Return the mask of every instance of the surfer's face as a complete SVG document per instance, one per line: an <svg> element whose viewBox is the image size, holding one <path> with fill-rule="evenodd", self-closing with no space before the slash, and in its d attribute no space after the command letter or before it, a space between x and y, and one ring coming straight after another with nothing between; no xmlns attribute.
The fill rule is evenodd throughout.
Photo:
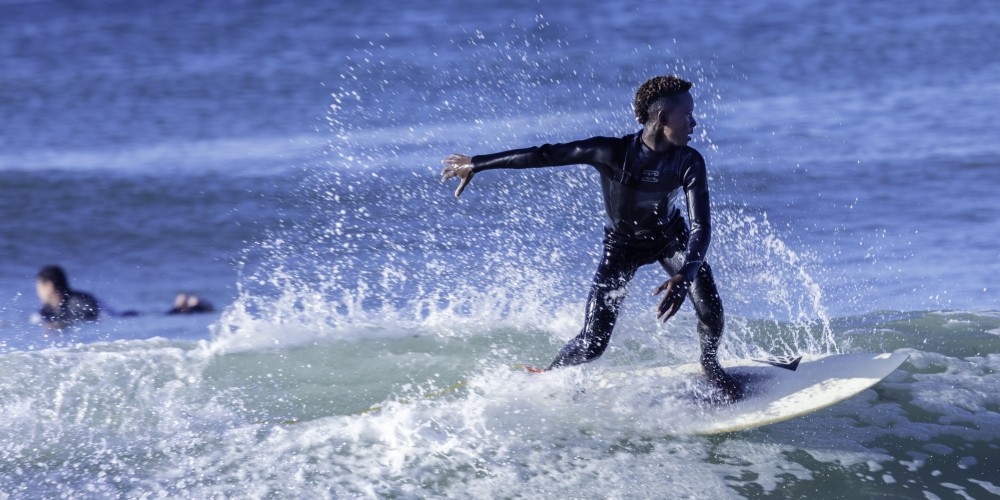
<svg viewBox="0 0 1000 500"><path fill-rule="evenodd" d="M671 144L677 146L685 146L690 142L694 129L697 124L693 116L694 104L693 99L689 92L685 92L675 98L672 106L661 115L661 122L664 125L663 132L665 139Z"/></svg>

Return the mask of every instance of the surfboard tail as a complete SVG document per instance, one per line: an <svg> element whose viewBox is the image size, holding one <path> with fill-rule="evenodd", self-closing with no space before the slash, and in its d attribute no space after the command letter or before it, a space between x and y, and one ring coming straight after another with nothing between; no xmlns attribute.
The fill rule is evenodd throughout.
<svg viewBox="0 0 1000 500"><path fill-rule="evenodd" d="M804 356L799 356L794 358L784 358L762 359L755 359L753 361L770 365L792 371L796 371Z"/></svg>

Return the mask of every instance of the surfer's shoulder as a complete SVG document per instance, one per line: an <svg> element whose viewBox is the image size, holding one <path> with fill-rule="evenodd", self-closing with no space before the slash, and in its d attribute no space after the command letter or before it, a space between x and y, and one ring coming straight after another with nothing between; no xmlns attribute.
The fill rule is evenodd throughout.
<svg viewBox="0 0 1000 500"><path fill-rule="evenodd" d="M704 164L705 162L704 156L698 150L694 148L689 145L686 145L681 147L681 154L685 156L687 160Z"/></svg>
<svg viewBox="0 0 1000 500"><path fill-rule="evenodd" d="M623 137L603 136L595 136L577 141L575 142L579 144L585 144L594 146L609 147L615 147L629 144L632 140L634 133Z"/></svg>

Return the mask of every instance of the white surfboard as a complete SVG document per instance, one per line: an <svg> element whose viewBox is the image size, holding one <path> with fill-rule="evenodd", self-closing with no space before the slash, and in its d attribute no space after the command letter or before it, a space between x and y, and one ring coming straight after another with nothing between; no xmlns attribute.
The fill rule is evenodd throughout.
<svg viewBox="0 0 1000 500"><path fill-rule="evenodd" d="M676 415L687 422L678 422L677 430L685 433L708 435L743 430L784 421L825 408L843 401L873 386L897 369L909 356L903 353L805 355L799 358L782 360L735 360L722 362L723 367L743 384L746 397L738 402L726 405L700 405L698 410L688 415ZM637 377L674 379L700 377L702 372L699 364L681 366L644 368L606 373L597 383L599 389L608 389L629 384L629 379L634 381Z"/></svg>

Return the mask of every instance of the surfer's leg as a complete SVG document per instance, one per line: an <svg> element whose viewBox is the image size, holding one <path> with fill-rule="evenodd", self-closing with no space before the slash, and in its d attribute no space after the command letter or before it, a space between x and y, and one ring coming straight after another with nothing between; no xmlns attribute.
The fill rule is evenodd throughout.
<svg viewBox="0 0 1000 500"><path fill-rule="evenodd" d="M699 339L701 353L700 363L711 382L724 393L727 399L735 401L741 398L743 394L739 383L724 371L718 361L717 355L724 328L724 311L722 301L716 285L710 265L706 261L699 270L689 292L689 297L697 315ZM659 261L669 275L674 275L683 263L684 257L682 252L675 252L672 257Z"/></svg>
<svg viewBox="0 0 1000 500"><path fill-rule="evenodd" d="M627 284L635 274L637 268L618 248L605 244L604 255L596 273L589 294L584 325L580 333L565 345L551 364L549 369L585 363L600 357L608 346L620 307L625 297Z"/></svg>
<svg viewBox="0 0 1000 500"><path fill-rule="evenodd" d="M697 274L689 292L689 297L694 308L698 319L698 330L701 349L701 359L702 365L713 362L716 358L724 327L724 315L723 306L709 264L704 262ZM669 258L661 259L660 263L670 276L674 275L683 263L684 257L681 252L676 252Z"/></svg>
<svg viewBox="0 0 1000 500"><path fill-rule="evenodd" d="M724 312L722 302L715 283L709 263L705 263L699 270L689 292L689 296L699 321L698 328L701 351L701 361L702 365L715 362L724 327Z"/></svg>
<svg viewBox="0 0 1000 500"><path fill-rule="evenodd" d="M713 384L723 392L728 400L734 401L743 398L743 393L740 384L723 370L717 359L717 355L724 328L724 312L722 302L709 264L705 263L699 270L690 291L690 297L699 320L698 327L701 355L700 363Z"/></svg>

